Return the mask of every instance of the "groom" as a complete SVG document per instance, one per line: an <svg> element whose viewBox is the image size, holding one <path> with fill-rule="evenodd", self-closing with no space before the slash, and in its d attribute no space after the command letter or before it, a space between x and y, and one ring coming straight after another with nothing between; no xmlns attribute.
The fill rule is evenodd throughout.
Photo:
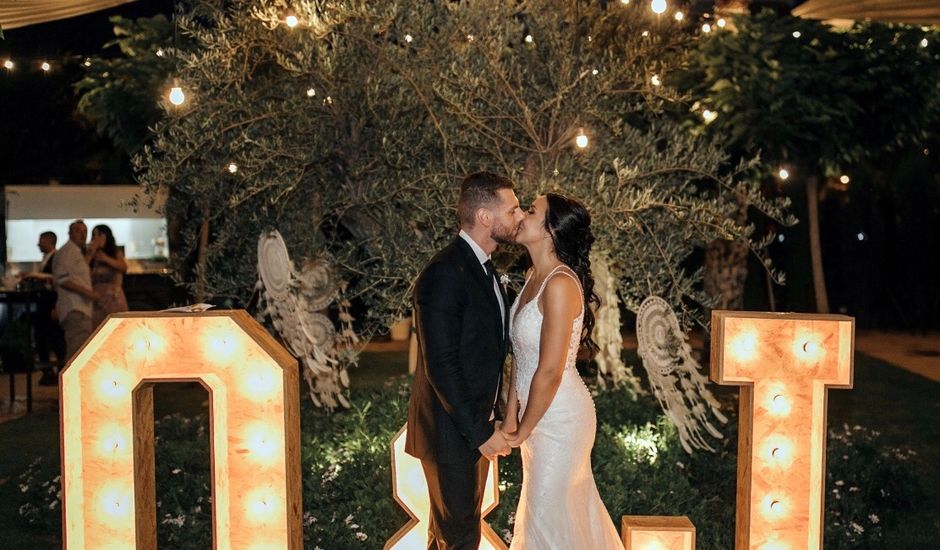
<svg viewBox="0 0 940 550"><path fill-rule="evenodd" d="M458 238L434 256L418 278L414 293L414 304L419 352L408 412L406 452L420 459L429 489L431 503L428 550L477 550L481 540L480 510L489 462L495 456L508 454L510 449L501 432L494 428L496 405L503 364L508 348L508 301L489 258L499 243L511 243L524 216L509 179L487 172L478 172L467 176L462 182L457 209L461 231Z"/></svg>

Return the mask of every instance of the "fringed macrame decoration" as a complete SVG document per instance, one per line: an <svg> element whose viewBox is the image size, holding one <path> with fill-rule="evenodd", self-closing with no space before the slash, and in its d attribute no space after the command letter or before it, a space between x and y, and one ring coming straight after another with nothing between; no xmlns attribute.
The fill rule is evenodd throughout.
<svg viewBox="0 0 940 550"><path fill-rule="evenodd" d="M612 271L609 258L606 254L591 252L591 267L595 282L595 291L601 302L595 314L596 323L593 330L592 337L599 348L594 358L598 367L598 383L605 387L609 383L616 385L625 384L631 388L634 397L646 393L631 368L624 363L622 358L623 344L617 288L617 281Z"/></svg>
<svg viewBox="0 0 940 550"><path fill-rule="evenodd" d="M316 405L332 410L338 406L349 407L349 403L343 393L350 386L347 368L349 361L338 360L339 355L358 340L352 330L347 300L340 298L338 302L341 330L338 336L332 321L321 312L337 300L339 294L335 277L324 262L308 260L297 270L290 259L286 245L280 233L274 230L261 235L258 242L258 267L259 279L255 287L260 295L257 318L261 321L268 319L292 354L300 361L304 378L307 382L311 398Z"/></svg>
<svg viewBox="0 0 940 550"><path fill-rule="evenodd" d="M648 375L653 392L666 415L677 428L683 448L689 453L694 449L714 451L704 438L703 429L719 440L724 436L714 427L709 418L709 412L724 425L728 419L720 412L720 405L706 386L707 378L700 373L700 366L692 356L686 334L681 331L676 317L669 304L659 296L649 296L641 305L637 313L637 327L638 351Z"/></svg>

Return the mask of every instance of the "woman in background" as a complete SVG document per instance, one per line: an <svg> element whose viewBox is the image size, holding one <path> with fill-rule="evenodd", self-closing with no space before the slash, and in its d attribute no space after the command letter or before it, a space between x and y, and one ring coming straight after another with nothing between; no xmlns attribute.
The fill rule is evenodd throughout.
<svg viewBox="0 0 940 550"><path fill-rule="evenodd" d="M111 313L127 311L128 307L123 288L123 276L127 269L127 265L122 251L117 247L115 239L109 225L96 225L92 231L92 237L86 253L86 259L90 262L93 288L100 298L94 305L92 318L93 326L97 327Z"/></svg>

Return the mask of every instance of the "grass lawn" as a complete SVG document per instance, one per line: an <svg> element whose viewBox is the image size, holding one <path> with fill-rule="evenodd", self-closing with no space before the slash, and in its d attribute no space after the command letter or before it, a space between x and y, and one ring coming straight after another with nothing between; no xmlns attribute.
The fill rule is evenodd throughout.
<svg viewBox="0 0 940 550"><path fill-rule="evenodd" d="M898 550L928 548L935 541L940 525L940 475L936 468L940 460L940 385L859 353L856 362L854 390L832 390L829 394L829 426L860 424L880 431L889 446L910 447L918 453L914 463L928 498L909 518L909 522L903 532L889 533L886 547ZM30 462L40 457L52 464L59 464L58 415L55 411L44 411L0 425L0 539L4 548L53 548L61 545L59 534L41 534L23 524L18 515L18 476ZM379 386L390 377L407 372L407 352L375 352L363 354L360 367L351 373L354 386L361 388ZM200 386L193 384L157 385L155 397L156 417L178 411L188 415L206 408L206 395Z"/></svg>

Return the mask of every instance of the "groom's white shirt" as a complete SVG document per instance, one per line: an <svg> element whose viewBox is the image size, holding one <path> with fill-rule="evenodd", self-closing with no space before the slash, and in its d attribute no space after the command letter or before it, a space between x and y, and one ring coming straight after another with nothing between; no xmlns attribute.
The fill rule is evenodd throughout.
<svg viewBox="0 0 940 550"><path fill-rule="evenodd" d="M458 235L469 244L480 264L485 274L486 273L486 269L483 264L487 261L491 259L473 239L469 234L462 230L461 230ZM502 294L498 288L496 279L494 278L493 288L500 308L501 316L501 322L505 325L505 305L503 301Z"/></svg>

